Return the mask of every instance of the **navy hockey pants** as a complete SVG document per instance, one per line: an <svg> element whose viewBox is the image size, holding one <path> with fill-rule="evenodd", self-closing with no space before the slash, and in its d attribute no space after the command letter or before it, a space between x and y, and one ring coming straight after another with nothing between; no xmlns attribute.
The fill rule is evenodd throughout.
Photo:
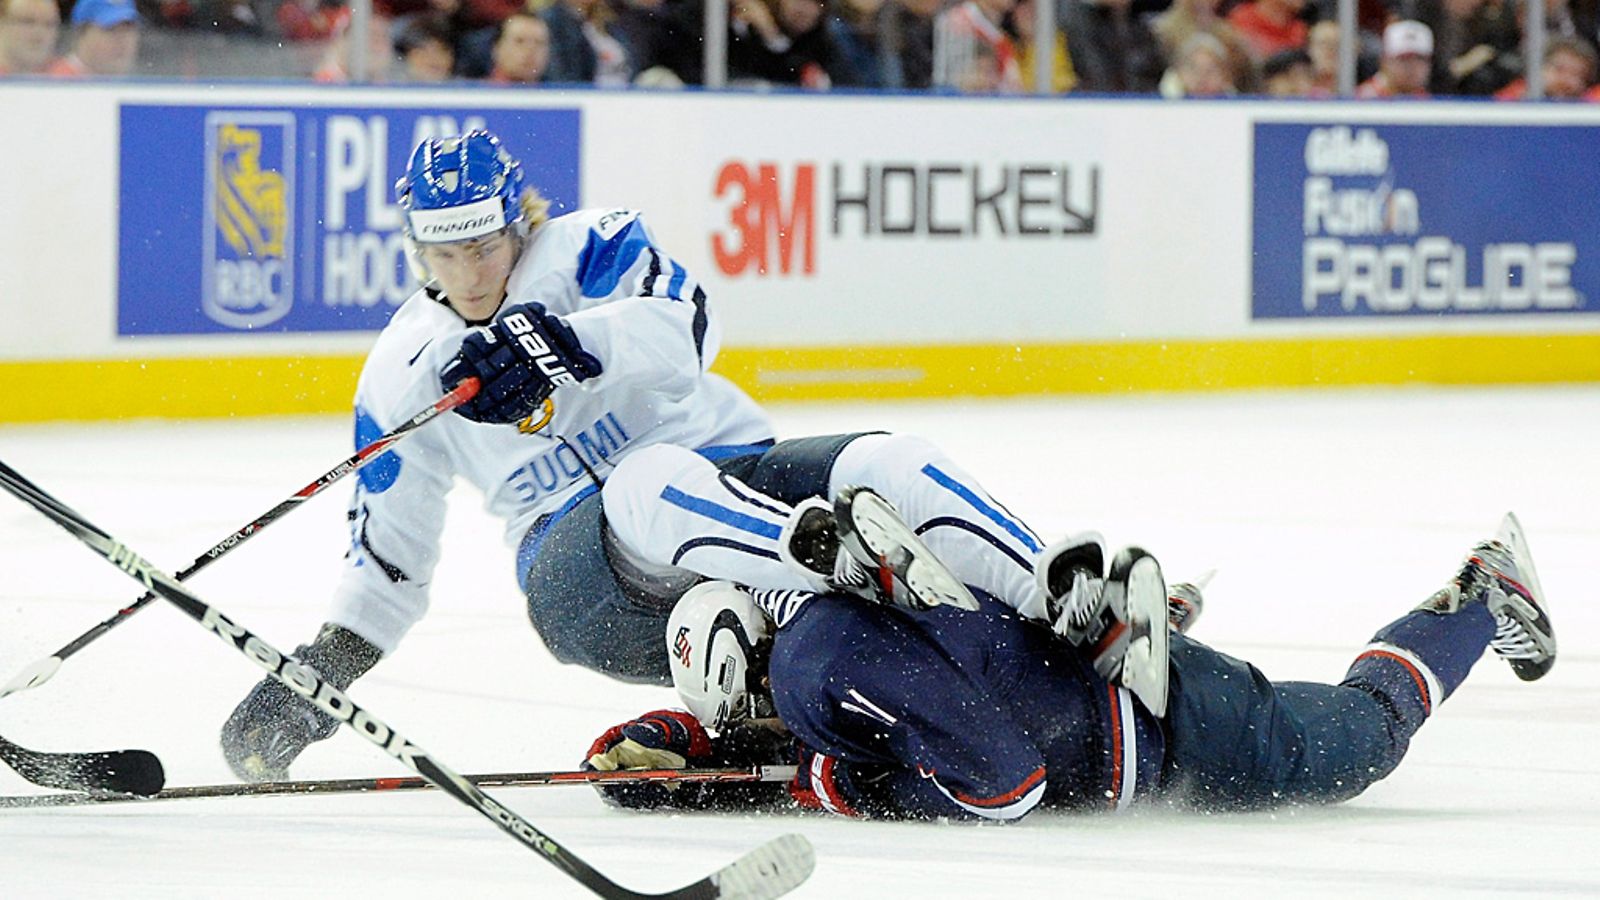
<svg viewBox="0 0 1600 900"><path fill-rule="evenodd" d="M1482 603L1474 603L1451 615L1415 611L1379 631L1339 685L1299 682L1271 683L1256 667L1177 634L1172 635L1167 754L1162 777L1162 796L1177 804L1204 809L1255 809L1294 803L1330 803L1351 799L1399 765L1412 737L1436 706L1460 684L1494 635L1494 619Z"/></svg>
<svg viewBox="0 0 1600 900"><path fill-rule="evenodd" d="M539 520L521 542L517 560L519 582L527 598L529 619L552 654L562 662L580 665L628 682L671 685L664 635L670 610L692 581L663 592L643 591L619 581L606 547L605 526L600 491L592 486L562 509ZM766 445L700 450L722 471L762 493L791 505L811 496L827 496L830 473L839 454L860 433L794 439Z"/></svg>

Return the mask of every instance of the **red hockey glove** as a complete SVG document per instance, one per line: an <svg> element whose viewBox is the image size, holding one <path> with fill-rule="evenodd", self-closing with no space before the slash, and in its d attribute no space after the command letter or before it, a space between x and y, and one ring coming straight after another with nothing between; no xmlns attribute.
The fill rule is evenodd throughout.
<svg viewBox="0 0 1600 900"><path fill-rule="evenodd" d="M690 714L681 710L657 710L610 728L592 743L582 767L587 770L613 771L623 769L676 769L713 764L713 751L710 737L702 725ZM634 809L698 807L698 790L694 801L679 791L682 785L664 782L600 784L596 786L605 800L612 805Z"/></svg>
<svg viewBox="0 0 1600 900"><path fill-rule="evenodd" d="M798 770L794 779L789 784L789 793L801 808L824 811L850 817L862 817L862 797L851 774L849 765L831 756L802 747L799 754Z"/></svg>

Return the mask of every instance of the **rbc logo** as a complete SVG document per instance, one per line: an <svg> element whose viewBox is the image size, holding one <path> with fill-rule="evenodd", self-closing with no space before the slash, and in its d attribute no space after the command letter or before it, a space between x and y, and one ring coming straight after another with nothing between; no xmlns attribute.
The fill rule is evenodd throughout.
<svg viewBox="0 0 1600 900"><path fill-rule="evenodd" d="M295 123L292 113L236 112L207 115L207 139L203 308L208 317L225 326L247 330L272 324L288 313L293 303L292 243Z"/></svg>

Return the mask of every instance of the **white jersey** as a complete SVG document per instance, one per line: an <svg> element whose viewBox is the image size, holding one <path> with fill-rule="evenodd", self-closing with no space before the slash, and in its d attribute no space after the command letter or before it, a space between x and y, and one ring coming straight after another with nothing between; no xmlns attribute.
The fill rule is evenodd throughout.
<svg viewBox="0 0 1600 900"><path fill-rule="evenodd" d="M682 267L658 250L638 214L628 210L581 210L546 222L532 233L508 281L506 305L538 301L572 327L583 347L601 361L603 373L582 383L557 389L541 410L519 424L478 424L451 413L425 426L361 471L351 511L352 549L328 619L361 635L387 654L427 609L429 584L438 558L447 492L458 475L482 490L488 510L506 523L506 537L514 546L540 516L554 512L592 482L585 465L602 479L621 458L642 447L665 443L693 449L771 440L774 429L754 401L725 379L707 372L719 348L720 329L701 288ZM470 327L440 300L421 290L398 308L365 362L355 397L358 447L406 421L441 396L440 373L457 352Z"/></svg>

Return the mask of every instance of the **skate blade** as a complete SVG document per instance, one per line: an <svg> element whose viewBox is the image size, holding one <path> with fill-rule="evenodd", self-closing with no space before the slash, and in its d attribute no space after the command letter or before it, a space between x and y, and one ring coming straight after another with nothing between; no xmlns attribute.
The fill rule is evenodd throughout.
<svg viewBox="0 0 1600 900"><path fill-rule="evenodd" d="M942 564L914 557L906 571L904 580L908 588L917 600L928 605L924 608L939 605L951 606L967 611L976 611L980 608L977 600L961 582L953 577Z"/></svg>
<svg viewBox="0 0 1600 900"><path fill-rule="evenodd" d="M889 503L874 493L864 491L856 495L850 507L851 525L870 552L887 566L912 595L908 598L895 597L896 605L916 609L926 609L945 604L972 612L980 608L977 600L966 587L932 552L903 521Z"/></svg>
<svg viewBox="0 0 1600 900"><path fill-rule="evenodd" d="M1157 561L1148 555L1137 558L1126 570L1126 613L1131 634L1123 662L1120 683L1137 696L1150 712L1158 718L1166 714L1169 678L1168 659L1170 649L1167 616L1167 590ZM1121 567L1114 563L1112 576Z"/></svg>
<svg viewBox="0 0 1600 900"><path fill-rule="evenodd" d="M1514 513L1508 511L1502 521L1496 539L1511 550L1524 585L1534 597L1536 604L1545 605L1545 598L1522 527Z"/></svg>
<svg viewBox="0 0 1600 900"><path fill-rule="evenodd" d="M1509 548L1515 559L1523 585L1531 594L1538 610L1529 610L1525 601L1513 594L1509 598L1530 621L1541 622L1548 630L1547 640L1533 628L1529 633L1547 656L1538 661L1508 657L1507 661L1517 676L1523 681L1535 681L1545 676L1553 666L1557 650L1556 639L1546 611L1547 604L1520 521L1513 512L1507 512L1495 538Z"/></svg>

